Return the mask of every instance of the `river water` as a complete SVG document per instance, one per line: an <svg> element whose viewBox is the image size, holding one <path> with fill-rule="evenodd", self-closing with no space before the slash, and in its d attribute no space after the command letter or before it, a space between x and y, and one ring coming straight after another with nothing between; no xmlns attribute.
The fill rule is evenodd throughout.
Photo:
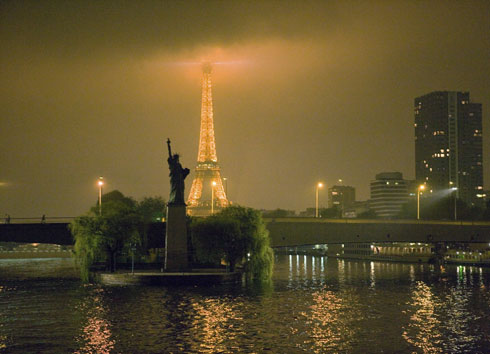
<svg viewBox="0 0 490 354"><path fill-rule="evenodd" d="M490 353L490 268L352 261L323 257L299 256L277 256L272 285L241 284L230 286L198 287L115 287L96 285L84 285L75 279L76 272L70 259L0 260L0 353L300 353Z"/></svg>

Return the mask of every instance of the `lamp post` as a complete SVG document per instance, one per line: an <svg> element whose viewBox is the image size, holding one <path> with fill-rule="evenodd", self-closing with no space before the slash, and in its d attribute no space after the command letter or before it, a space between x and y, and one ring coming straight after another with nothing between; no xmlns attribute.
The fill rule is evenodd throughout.
<svg viewBox="0 0 490 354"><path fill-rule="evenodd" d="M425 188L425 185L420 185L417 190L417 220L421 219L420 218L420 195Z"/></svg>
<svg viewBox="0 0 490 354"><path fill-rule="evenodd" d="M457 218L457 192L458 188L457 187L453 187L451 188L454 192L454 219L456 222Z"/></svg>
<svg viewBox="0 0 490 354"><path fill-rule="evenodd" d="M318 218L319 216L319 188L322 188L323 186L323 185L320 181L316 186L316 198L315 209L316 207L315 217Z"/></svg>
<svg viewBox="0 0 490 354"><path fill-rule="evenodd" d="M216 185L216 181L212 181L211 186L212 197L211 200L211 214L214 214L214 188Z"/></svg>
<svg viewBox="0 0 490 354"><path fill-rule="evenodd" d="M101 215L101 207L102 199L101 201L102 195L102 187L104 184L103 178L104 177L100 176L98 181L99 191L99 215Z"/></svg>

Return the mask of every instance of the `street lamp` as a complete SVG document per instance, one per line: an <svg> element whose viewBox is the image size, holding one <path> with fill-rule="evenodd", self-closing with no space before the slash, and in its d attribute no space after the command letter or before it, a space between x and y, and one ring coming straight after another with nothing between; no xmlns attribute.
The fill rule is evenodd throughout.
<svg viewBox="0 0 490 354"><path fill-rule="evenodd" d="M99 191L99 215L101 215L101 207L102 199L101 201L102 195L102 187L104 184L103 178L104 177L100 176L98 181Z"/></svg>
<svg viewBox="0 0 490 354"><path fill-rule="evenodd" d="M457 218L457 192L458 188L457 187L453 187L450 189L454 191L454 219L456 222Z"/></svg>
<svg viewBox="0 0 490 354"><path fill-rule="evenodd" d="M216 181L212 181L211 186L212 197L211 202L211 214L214 214L214 188L216 185L217 184Z"/></svg>
<svg viewBox="0 0 490 354"><path fill-rule="evenodd" d="M319 216L319 188L322 188L323 186L323 185L320 181L316 186L316 202L315 204L316 208L315 217L318 218Z"/></svg>
<svg viewBox="0 0 490 354"><path fill-rule="evenodd" d="M417 220L421 219L420 218L420 195L425 188L425 185L420 185L417 190Z"/></svg>

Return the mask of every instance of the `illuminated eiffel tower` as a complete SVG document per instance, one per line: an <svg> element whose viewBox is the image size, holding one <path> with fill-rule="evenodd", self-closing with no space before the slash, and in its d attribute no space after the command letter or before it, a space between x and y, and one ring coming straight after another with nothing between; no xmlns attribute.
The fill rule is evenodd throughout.
<svg viewBox="0 0 490 354"><path fill-rule="evenodd" d="M212 67L210 63L204 63L202 67L203 68L202 89L201 115L200 136L197 163L195 170L195 176L190 191L187 203L187 209L189 214L195 216L207 216L220 209L229 205L221 177L217 157L214 131L212 93L211 75Z"/></svg>

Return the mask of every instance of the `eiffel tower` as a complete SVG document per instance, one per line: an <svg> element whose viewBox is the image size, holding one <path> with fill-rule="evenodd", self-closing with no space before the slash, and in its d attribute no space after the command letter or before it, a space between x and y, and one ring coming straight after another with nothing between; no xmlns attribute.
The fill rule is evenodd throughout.
<svg viewBox="0 0 490 354"><path fill-rule="evenodd" d="M195 170L195 176L190 191L187 203L187 209L189 214L193 216L207 216L229 205L222 181L217 157L214 130L211 75L212 69L211 63L204 63L202 67L203 71L202 86L201 119L199 145L197 163Z"/></svg>

